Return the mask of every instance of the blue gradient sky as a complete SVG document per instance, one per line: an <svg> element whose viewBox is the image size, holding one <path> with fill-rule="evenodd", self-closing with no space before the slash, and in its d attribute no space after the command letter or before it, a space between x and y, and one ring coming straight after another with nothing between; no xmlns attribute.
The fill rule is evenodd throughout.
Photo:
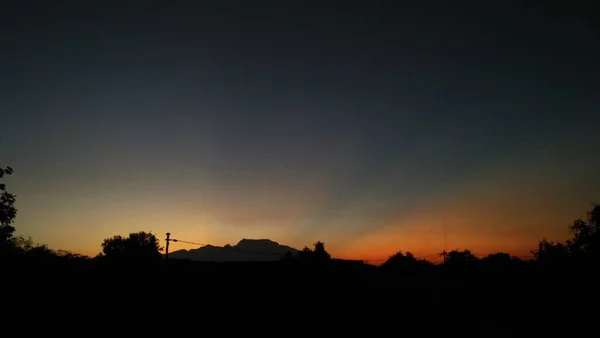
<svg viewBox="0 0 600 338"><path fill-rule="evenodd" d="M103 238L140 230L173 233L175 238L211 244L235 243L242 238L270 238L299 248L321 239L337 257L383 258L399 249L425 254L439 252L443 245L441 223L445 224L449 245L484 252L499 249L524 254L543 237L565 237L568 223L586 212L593 201L600 201L600 161L595 154L600 145L598 24L573 7L569 10L504 4L492 10L475 6L466 10L418 5L322 8L299 6L221 8L176 6L138 8L125 4L120 7L12 7L10 19L1 24L7 36L0 61L5 85L0 93L0 165L11 165L16 171L6 184L18 197L17 232L53 247L95 255Z"/></svg>

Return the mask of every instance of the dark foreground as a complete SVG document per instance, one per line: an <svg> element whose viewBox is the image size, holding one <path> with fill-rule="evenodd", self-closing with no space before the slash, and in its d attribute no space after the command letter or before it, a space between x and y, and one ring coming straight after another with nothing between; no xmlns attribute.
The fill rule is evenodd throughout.
<svg viewBox="0 0 600 338"><path fill-rule="evenodd" d="M597 279L589 269L567 272L531 270L508 271L434 271L388 274L368 266L338 267L327 266L309 267L292 267L277 263L212 263L142 266L81 263L77 264L9 264L3 266L2 278L4 323L23 333L31 334L93 336L99 335L158 336L198 335L295 336L301 334L387 337L448 336L504 337L509 336L570 336L595 334L598 309Z"/></svg>

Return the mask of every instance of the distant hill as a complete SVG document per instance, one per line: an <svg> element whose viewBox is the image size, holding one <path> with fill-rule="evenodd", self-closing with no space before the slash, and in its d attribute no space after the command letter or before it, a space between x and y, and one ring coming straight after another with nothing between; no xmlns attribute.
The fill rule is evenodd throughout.
<svg viewBox="0 0 600 338"><path fill-rule="evenodd" d="M203 246L197 249L185 250L178 250L169 254L169 258L178 259L186 259L198 261L212 261L216 262L237 261L275 261L280 260L288 251L295 255L299 250L293 248L267 239L242 239L235 245L226 245L222 247L210 245Z"/></svg>

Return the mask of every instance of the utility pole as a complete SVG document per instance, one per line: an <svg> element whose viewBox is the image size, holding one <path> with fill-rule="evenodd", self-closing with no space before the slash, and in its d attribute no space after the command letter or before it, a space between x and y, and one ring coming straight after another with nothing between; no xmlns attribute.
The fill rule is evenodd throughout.
<svg viewBox="0 0 600 338"><path fill-rule="evenodd" d="M169 247L170 237L170 233L166 233L166 244L165 255L165 259L168 260L169 256Z"/></svg>
<svg viewBox="0 0 600 338"><path fill-rule="evenodd" d="M442 223L443 234L444 242L444 249L442 253L440 254L443 258L443 263L446 263L447 259L447 237L446 233L445 220L443 220Z"/></svg>
<svg viewBox="0 0 600 338"><path fill-rule="evenodd" d="M446 231L445 222L443 222L444 236L444 248L443 255L444 253L443 259L445 264L447 260L447 236Z"/></svg>

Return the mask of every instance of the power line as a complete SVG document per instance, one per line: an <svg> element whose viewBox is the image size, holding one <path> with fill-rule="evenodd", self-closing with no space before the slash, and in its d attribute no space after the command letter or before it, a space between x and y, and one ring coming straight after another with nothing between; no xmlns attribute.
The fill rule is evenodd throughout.
<svg viewBox="0 0 600 338"><path fill-rule="evenodd" d="M170 241L175 242L185 243L195 245L205 246L209 244L207 244L199 243L186 241L182 240L174 239L170 239Z"/></svg>

